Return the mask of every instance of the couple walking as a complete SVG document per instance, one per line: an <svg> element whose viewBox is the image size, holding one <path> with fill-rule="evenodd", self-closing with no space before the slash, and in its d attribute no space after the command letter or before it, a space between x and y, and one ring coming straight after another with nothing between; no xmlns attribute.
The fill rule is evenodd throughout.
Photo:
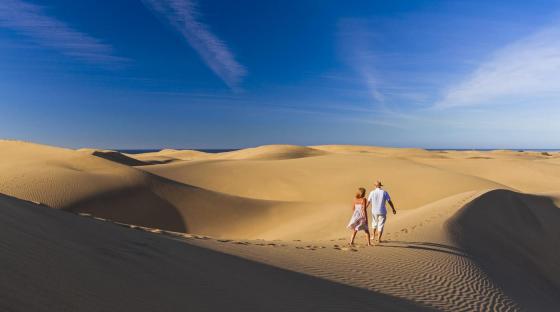
<svg viewBox="0 0 560 312"><path fill-rule="evenodd" d="M383 184L379 181L375 183L376 188L370 192L366 200L365 196L366 190L362 187L358 189L352 206L353 214L347 227L353 231L350 242L353 246L356 233L361 230L365 231L367 235L367 245L371 247L371 239L368 224L367 208L370 204L372 208L372 217L373 239L375 241L377 235L377 241L381 242L382 235L387 213L385 203L388 202L392 209L393 214L397 214L395 208L388 193L382 189Z"/></svg>

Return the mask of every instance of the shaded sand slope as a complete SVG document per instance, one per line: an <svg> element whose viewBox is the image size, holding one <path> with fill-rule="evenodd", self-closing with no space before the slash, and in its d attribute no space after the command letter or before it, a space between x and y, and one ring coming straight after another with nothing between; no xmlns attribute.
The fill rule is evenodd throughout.
<svg viewBox="0 0 560 312"><path fill-rule="evenodd" d="M0 232L2 252L0 259L0 310L7 311L237 311L343 311L350 309L388 311L408 311L425 309L404 299L373 292L243 259L194 246L177 240L116 226L111 224L81 217L0 195Z"/></svg>
<svg viewBox="0 0 560 312"><path fill-rule="evenodd" d="M247 199L232 195L211 191L165 179L140 170L82 152L23 142L7 141L0 141L0 192L24 199L39 202L55 208L91 213L97 216L133 224L143 225L178 231L188 231L201 232L214 235L231 234L255 235L267 228L274 219L280 222L293 217L296 206L279 202Z"/></svg>
<svg viewBox="0 0 560 312"><path fill-rule="evenodd" d="M502 190L496 190L487 193L469 203L448 221L448 228L456 244L476 257L485 271L501 284L506 291L516 298L527 308L533 310L550 310L550 307L559 307L560 281L560 254L557 249L560 244L560 209L554 202L558 197L528 195Z"/></svg>

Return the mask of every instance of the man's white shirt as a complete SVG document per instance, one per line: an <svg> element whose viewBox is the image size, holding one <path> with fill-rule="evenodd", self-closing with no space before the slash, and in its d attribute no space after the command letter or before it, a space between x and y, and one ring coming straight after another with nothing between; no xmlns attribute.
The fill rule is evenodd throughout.
<svg viewBox="0 0 560 312"><path fill-rule="evenodd" d="M368 201L371 203L372 207L372 214L386 214L387 212L386 208L385 203L390 200L390 196L387 192L380 188L376 188L375 190L371 191L368 197Z"/></svg>

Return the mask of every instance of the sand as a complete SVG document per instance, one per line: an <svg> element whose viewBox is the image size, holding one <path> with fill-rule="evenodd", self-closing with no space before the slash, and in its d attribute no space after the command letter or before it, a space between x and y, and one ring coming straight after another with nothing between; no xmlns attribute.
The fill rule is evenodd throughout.
<svg viewBox="0 0 560 312"><path fill-rule="evenodd" d="M0 141L0 208L0 230L8 257L0 259L11 281L1 283L0 308L7 310L75 310L78 306L85 310L174 310L188 308L198 311L224 309L271 310L398 310L433 309L449 311L554 310L560 303L560 254L554 251L560 242L560 153L501 151L433 151L362 146L310 146L273 145L218 154L173 150L135 155L95 149L73 150L15 141ZM345 228L351 213L350 202L357 186L371 188L376 179L382 179L398 210L397 216L389 215L383 244L365 248L363 234L358 234L356 247L346 247L349 232ZM122 299L115 287L128 289ZM44 295L30 297L29 293L38 291Z"/></svg>

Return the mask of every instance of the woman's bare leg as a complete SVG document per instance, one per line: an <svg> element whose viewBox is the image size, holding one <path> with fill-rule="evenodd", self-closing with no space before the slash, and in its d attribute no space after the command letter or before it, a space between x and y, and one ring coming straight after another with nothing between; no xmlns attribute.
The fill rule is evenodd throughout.
<svg viewBox="0 0 560 312"><path fill-rule="evenodd" d="M351 236L350 243L350 245L353 245L354 244L354 240L357 232L356 230L353 230L353 232Z"/></svg>
<svg viewBox="0 0 560 312"><path fill-rule="evenodd" d="M367 245L370 246L371 246L371 239L370 232L368 231L366 231L367 237Z"/></svg>

